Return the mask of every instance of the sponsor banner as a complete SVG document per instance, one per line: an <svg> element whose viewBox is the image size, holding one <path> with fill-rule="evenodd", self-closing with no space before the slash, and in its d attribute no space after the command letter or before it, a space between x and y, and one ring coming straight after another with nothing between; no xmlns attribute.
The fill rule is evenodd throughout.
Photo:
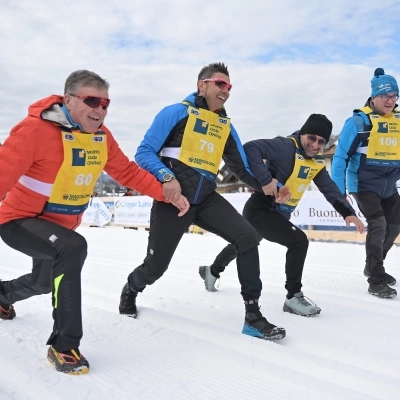
<svg viewBox="0 0 400 400"><path fill-rule="evenodd" d="M306 191L301 199L299 204L291 215L290 221L296 225L332 226L345 227L346 224L343 218L324 197L320 191ZM231 194L222 194L241 214L245 204L250 195L247 193L233 193ZM366 225L366 221L362 213L361 213L355 200L352 196L348 196L348 200L362 222Z"/></svg>
<svg viewBox="0 0 400 400"><path fill-rule="evenodd" d="M114 197L103 197L99 198L101 199L108 209L111 214L112 214L112 218L111 221L113 221L114 217Z"/></svg>
<svg viewBox="0 0 400 400"><path fill-rule="evenodd" d="M297 207L291 215L290 221L296 225L312 225L339 226L343 227L347 225L342 217L325 198L320 191L306 191L300 201ZM241 213L246 202L250 195L247 193L233 193L231 194L223 194L223 196ZM366 220L360 211L355 200L352 196L348 196L348 201L355 210L358 216L364 224L366 224Z"/></svg>
<svg viewBox="0 0 400 400"><path fill-rule="evenodd" d="M97 197L93 197L89 203L88 207L83 214L82 219L82 223L87 224L94 225L102 227L111 221L112 215L105 203L101 199Z"/></svg>
<svg viewBox="0 0 400 400"><path fill-rule="evenodd" d="M296 225L309 225L320 226L318 225L345 227L346 223L343 218L324 197L319 191L306 191L299 204L291 215L291 222ZM362 213L361 213L355 200L352 196L348 196L347 198L349 202L362 222L366 225L366 221ZM354 227L353 223L351 226Z"/></svg>
<svg viewBox="0 0 400 400"><path fill-rule="evenodd" d="M319 191L306 191L303 196L299 204L292 214L291 221L296 225L317 225L344 227L346 225L343 219ZM106 205L110 212L114 211L114 221L115 225L130 226L141 226L148 227L150 223L150 215L153 199L147 196L123 196L121 197L113 197L114 201L113 205L107 202ZM249 193L230 193L226 194L222 194L236 209L241 214L244 206L250 195ZM359 210L356 201L349 195L348 200L357 213L357 216L366 224L365 219ZM84 213L84 223L92 223L87 221L91 218L88 214L93 214L90 206Z"/></svg>
<svg viewBox="0 0 400 400"><path fill-rule="evenodd" d="M144 196L125 196L121 197L114 197L114 221L115 225L132 226L143 226L148 227L150 223L150 213L153 201L152 197Z"/></svg>

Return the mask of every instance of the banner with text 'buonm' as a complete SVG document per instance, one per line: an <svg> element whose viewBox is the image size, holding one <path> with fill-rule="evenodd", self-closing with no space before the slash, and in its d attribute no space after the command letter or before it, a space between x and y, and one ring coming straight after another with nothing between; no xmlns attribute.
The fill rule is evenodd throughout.
<svg viewBox="0 0 400 400"><path fill-rule="evenodd" d="M342 227L346 225L343 219L319 191L306 191L299 204L291 216L291 222L297 225L331 226ZM147 196L125 196L121 197L114 197L114 225L148 227L150 223L150 215L153 199ZM244 206L250 195L247 193L230 193L228 194L222 194L241 214ZM348 200L356 212L358 217L365 223L365 219L359 210L356 201L349 195ZM85 213L90 211L88 209Z"/></svg>
<svg viewBox="0 0 400 400"><path fill-rule="evenodd" d="M306 191L299 204L293 213L290 220L294 225L335 226L347 226L343 218L324 197L319 191ZM366 221L362 213L361 213L355 200L352 196L348 196L347 199L356 212L356 214L365 225Z"/></svg>
<svg viewBox="0 0 400 400"><path fill-rule="evenodd" d="M343 218L324 197L320 191L306 191L303 196L299 204L292 214L290 219L293 224L298 225L330 226L345 227L346 224ZM223 194L223 196L241 213L246 202L250 195L247 193L233 193L231 194ZM348 196L348 200L358 216L365 225L366 223L365 219L360 211L355 200L352 196Z"/></svg>

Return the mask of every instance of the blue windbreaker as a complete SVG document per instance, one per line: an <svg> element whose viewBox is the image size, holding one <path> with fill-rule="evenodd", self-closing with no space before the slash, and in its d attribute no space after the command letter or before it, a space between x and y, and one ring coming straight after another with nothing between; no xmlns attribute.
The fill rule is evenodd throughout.
<svg viewBox="0 0 400 400"><path fill-rule="evenodd" d="M180 183L183 195L187 197L191 204L197 204L204 200L208 195L216 189L216 182L211 182L198 172L174 158L160 156L160 152L166 147L180 147L188 117L187 104L178 103L166 107L157 115L137 150L135 159L139 166L150 172L161 181L164 173L172 173ZM231 129L222 158L237 178L256 190L261 190L261 186L253 176L250 170L244 150L234 126L230 124ZM186 97L185 101L199 108L208 108L204 98L193 93ZM219 115L226 116L225 110L221 109Z"/></svg>
<svg viewBox="0 0 400 400"><path fill-rule="evenodd" d="M367 147L370 133L372 126L369 116L359 110L355 110L353 116L347 119L340 134L338 144L333 159L331 174L332 178L335 182L343 194L346 193L346 188L348 193L369 192L374 192L383 198L391 197L397 190L396 183L400 178L400 168L396 167L391 167L371 165L366 165L366 154L356 152L359 147ZM369 99L366 105L372 108Z"/></svg>

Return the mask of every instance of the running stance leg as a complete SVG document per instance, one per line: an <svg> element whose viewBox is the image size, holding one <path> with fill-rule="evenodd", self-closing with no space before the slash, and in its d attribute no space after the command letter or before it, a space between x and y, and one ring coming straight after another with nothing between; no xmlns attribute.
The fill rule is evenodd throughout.
<svg viewBox="0 0 400 400"><path fill-rule="evenodd" d="M57 351L61 352L78 348L82 335L81 294L81 272L87 253L87 244L85 239L79 234L69 229L45 220L34 218L28 218L9 222L1 226L1 236L4 242L11 247L37 260L46 260L39 273L40 281L46 285L50 280L52 289L53 312L54 324L53 331L48 341ZM39 294L36 289L29 286L29 279L22 279L28 286L20 290L10 291L6 295L5 300L13 298L20 300L29 295ZM53 267L50 272L49 263L53 263ZM14 285L9 285L11 290ZM48 267L43 269L44 265Z"/></svg>
<svg viewBox="0 0 400 400"><path fill-rule="evenodd" d="M147 285L151 285L163 275L167 269L174 253L183 235L187 230L193 220L196 207L192 205L187 213L183 217L178 217L178 211L176 207L171 204L154 200L151 212L150 221L150 228L148 241L147 254L142 264L133 270L128 277L128 281L123 287L120 299L119 310L120 314L135 318L137 317L137 313L136 300L138 293L143 291Z"/></svg>
<svg viewBox="0 0 400 400"><path fill-rule="evenodd" d="M258 302L261 294L262 286L260 278L260 268L258 252L258 240L257 235L254 229L236 210L227 200L217 193L213 193L207 199L198 209L196 213L195 223L199 226L223 238L235 246L237 253L237 266L239 281L241 285L241 293L244 300L246 313L242 333L252 336L268 340L277 340L283 338L286 334L284 328L277 327L269 322L261 313Z"/></svg>
<svg viewBox="0 0 400 400"><path fill-rule="evenodd" d="M260 207L256 202L248 201L244 208L243 214L246 218L256 230L259 235L268 241L277 243L287 248L285 268L286 280L285 286L287 293L283 308L284 311L303 316L312 316L320 314L321 310L316 304L309 299L305 297L302 291L302 275L307 254L309 242L305 233L293 224L286 218L278 212L271 211L264 207Z"/></svg>
<svg viewBox="0 0 400 400"><path fill-rule="evenodd" d="M52 292L52 282L51 277L54 260L50 259L41 259L33 258L33 265L31 273L23 275L15 279L8 281L2 281L0 296L1 301L11 304L28 298L32 296L50 293Z"/></svg>
<svg viewBox="0 0 400 400"><path fill-rule="evenodd" d="M387 205L391 204L398 211L397 198L396 194L387 199L381 199L376 193L370 192L360 192L353 195L356 200L361 211L367 220L368 228L365 247L366 251L366 261L364 271L364 275L368 276L368 282L369 284L368 293L380 298L389 298L397 296L396 290L388 286L388 283L393 283L394 278L385 272L383 263L384 257L384 247L388 251L392 247L395 237L396 229L391 232L391 226L387 224L390 206ZM384 211L383 204L385 203L386 217ZM398 222L397 218L392 222Z"/></svg>
<svg viewBox="0 0 400 400"><path fill-rule="evenodd" d="M178 218L178 210L172 204L161 202L154 200L151 212L150 223L150 228L148 241L147 254L142 264L138 267L129 275L128 279L132 289L139 292L143 291L146 286L152 284L164 274L168 267L175 251L183 235L187 230L193 219L196 206L192 206L184 216Z"/></svg>

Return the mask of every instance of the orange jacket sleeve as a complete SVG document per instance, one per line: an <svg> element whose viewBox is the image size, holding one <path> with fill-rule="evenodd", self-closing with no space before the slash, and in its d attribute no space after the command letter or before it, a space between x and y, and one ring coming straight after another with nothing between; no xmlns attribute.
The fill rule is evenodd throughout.
<svg viewBox="0 0 400 400"><path fill-rule="evenodd" d="M103 126L102 130L106 132L107 136L108 152L108 160L104 169L109 175L119 183L123 185L134 189L143 195L147 195L159 201L166 201L162 193L163 192L162 185L152 174L145 170L140 168L134 161L129 161L128 157L123 153L118 144L109 130Z"/></svg>
<svg viewBox="0 0 400 400"><path fill-rule="evenodd" d="M34 120L26 118L17 125L11 130L10 135L0 147L0 199L3 199L7 192L11 190L18 181L20 177L26 173L33 163L37 145L37 140L35 140L35 130L36 126Z"/></svg>

